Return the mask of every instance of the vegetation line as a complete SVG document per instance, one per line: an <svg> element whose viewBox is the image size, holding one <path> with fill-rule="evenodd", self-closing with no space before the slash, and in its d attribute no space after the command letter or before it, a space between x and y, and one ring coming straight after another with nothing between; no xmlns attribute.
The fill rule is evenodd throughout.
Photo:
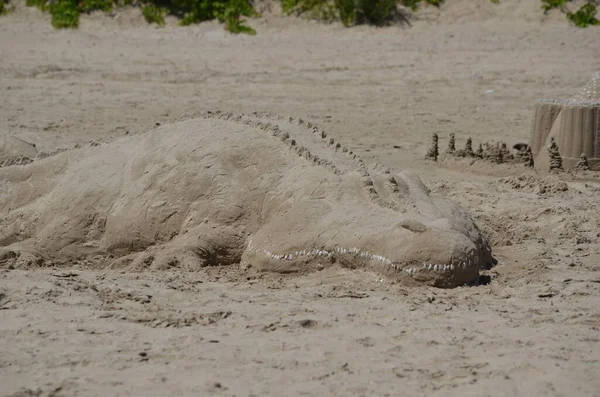
<svg viewBox="0 0 600 397"><path fill-rule="evenodd" d="M229 32L234 33L256 34L255 30L248 26L245 18L260 16L254 7L254 0L26 0L27 6L37 7L43 11L50 13L52 17L52 24L56 29L78 27L80 14L96 11L110 12L115 8L132 5L140 7L147 22L163 27L166 14L179 18L181 25L188 25L215 19L222 23ZM364 24L383 26L391 23L400 16L398 6L405 6L415 13L422 5L441 7L446 0L280 0L283 12L287 15L302 15L306 17L326 21L339 21L345 26ZM541 0L541 8L545 14L556 8L565 14L568 20L576 26L583 28L594 25L600 25L600 21L595 17L600 0L589 0L575 12L571 11L568 4L571 0ZM10 11L9 0L0 0L0 16ZM488 0L497 5L502 0Z"/></svg>

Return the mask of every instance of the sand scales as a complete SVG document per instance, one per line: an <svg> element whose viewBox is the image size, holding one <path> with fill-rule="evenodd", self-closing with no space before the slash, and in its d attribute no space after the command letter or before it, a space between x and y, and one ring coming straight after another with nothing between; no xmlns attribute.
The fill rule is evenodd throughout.
<svg viewBox="0 0 600 397"><path fill-rule="evenodd" d="M569 170L575 169L583 155L587 160L591 170L600 170L600 72L597 72L582 89L577 92L572 98L565 100L543 100L536 103L530 139L530 143L535 160L536 168L548 170L550 166L550 157L547 149L552 137L556 141L562 160L563 168Z"/></svg>

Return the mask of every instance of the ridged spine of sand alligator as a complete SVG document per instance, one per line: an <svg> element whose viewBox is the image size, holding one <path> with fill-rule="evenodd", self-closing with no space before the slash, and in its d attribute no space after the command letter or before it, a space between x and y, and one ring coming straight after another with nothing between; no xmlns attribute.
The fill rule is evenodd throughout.
<svg viewBox="0 0 600 397"><path fill-rule="evenodd" d="M308 132L314 134L322 140L323 146L330 147L330 154L345 154L347 158L351 160L354 170L358 172L369 195L374 202L379 205L388 208L397 209L394 203L385 201L381 199L375 187L368 168L363 160L350 149L338 142L324 130L300 118L289 117L287 121L292 124L302 127ZM266 124L261 122L252 123L247 121L246 124L271 132L275 136L280 136L283 142L289 142L290 148L298 155L316 164L324 167L334 173L340 175L346 173L339 167L337 167L334 161L313 155L309 150L290 136L289 133L281 130L279 125ZM258 117L271 120L275 123L285 121L285 117L263 113L255 112L251 115ZM389 178L389 186L392 191L397 191L397 183L393 178ZM384 170L384 172L389 174L389 170ZM241 116L242 121L245 116Z"/></svg>
<svg viewBox="0 0 600 397"><path fill-rule="evenodd" d="M0 168L11 166L17 166L26 165L31 163L35 161L50 157L66 151L66 149L60 149L50 153L42 152L38 153L35 157L25 156L16 156L10 157L0 162Z"/></svg>
<svg viewBox="0 0 600 397"><path fill-rule="evenodd" d="M264 112L252 112L247 115L243 114L237 115L233 113L219 110L208 110L202 112L187 114L172 120L171 122L177 122L196 118L224 120L245 125L262 130L277 138L298 156L305 158L308 162L321 167L337 175L342 175L350 170L358 172L362 179L365 189L374 203L382 207L398 211L398 205L394 202L381 199L379 193L375 187L368 168L364 161L348 147L343 145L325 131L312 123L299 118L285 117ZM327 148L330 156L337 155L345 157L350 165L347 170L337 164L334 160L313 154L301 140L292 133L281 126L285 122L302 128L308 133L320 139L322 148ZM387 188L393 193L399 193L398 182L390 175L387 179ZM389 175L391 170L382 167L377 167L376 171ZM158 124L147 131L158 129ZM269 120L269 122L264 122L260 120Z"/></svg>

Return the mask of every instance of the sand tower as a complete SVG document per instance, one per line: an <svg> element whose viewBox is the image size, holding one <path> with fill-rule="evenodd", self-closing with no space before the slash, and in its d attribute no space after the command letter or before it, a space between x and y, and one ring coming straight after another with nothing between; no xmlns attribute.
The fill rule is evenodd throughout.
<svg viewBox="0 0 600 397"><path fill-rule="evenodd" d="M535 167L548 170L550 166L547 148L552 136L555 140L562 157L564 169L571 170L575 168L580 159L582 154L586 156L591 170L600 170L600 72L597 72L582 89L569 99L565 100L543 100L536 103L530 139L530 144L535 160Z"/></svg>

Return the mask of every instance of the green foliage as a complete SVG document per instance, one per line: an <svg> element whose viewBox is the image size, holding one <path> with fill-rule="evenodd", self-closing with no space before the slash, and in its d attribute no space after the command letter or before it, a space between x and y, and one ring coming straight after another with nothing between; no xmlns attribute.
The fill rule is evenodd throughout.
<svg viewBox="0 0 600 397"><path fill-rule="evenodd" d="M393 18L396 12L396 8L397 0L281 0L282 8L285 14L289 14L294 13L298 15L305 14L311 19L331 20L338 19L346 26L365 23L382 26Z"/></svg>
<svg viewBox="0 0 600 397"><path fill-rule="evenodd" d="M108 12L112 10L115 0L57 0L53 3L48 0L26 0L26 5L30 7L36 7L42 11L49 12L52 17L52 24L56 29L69 28L77 28L79 24L79 17L80 13L88 13L98 10Z"/></svg>
<svg viewBox="0 0 600 397"><path fill-rule="evenodd" d="M254 30L245 24L245 21L240 18L243 16L250 17L259 16L248 0L224 0L220 1L210 0L172 0L172 14L182 13L184 16L181 22L184 26L209 20L217 19L222 23L224 23L227 30L235 34L239 33L256 34Z"/></svg>
<svg viewBox="0 0 600 397"><path fill-rule="evenodd" d="M291 13L294 9L299 3L299 0L281 0L281 4L283 12L287 14Z"/></svg>
<svg viewBox="0 0 600 397"><path fill-rule="evenodd" d="M357 14L358 8L357 8L354 0L335 0L335 7L339 13L339 17L344 26L349 26L355 24L357 20Z"/></svg>
<svg viewBox="0 0 600 397"><path fill-rule="evenodd" d="M246 25L241 16L251 17L258 16L258 14L247 0L230 0L223 9L221 14L217 14L218 21L225 23L226 29L232 33L237 34L242 33L251 35L255 35L257 31Z"/></svg>
<svg viewBox="0 0 600 397"><path fill-rule="evenodd" d="M338 10L333 0L282 0L282 8L285 14L291 14L293 13L297 15L306 14L309 18L327 21L332 21L339 18Z"/></svg>
<svg viewBox="0 0 600 397"><path fill-rule="evenodd" d="M396 0L356 0L356 21L359 23L365 23L382 26L393 18L396 12Z"/></svg>
<svg viewBox="0 0 600 397"><path fill-rule="evenodd" d="M43 11L48 11L52 16L52 24L57 28L72 28L77 27L80 13L87 13L98 10L108 12L120 1L120 5L141 5L142 13L147 22L164 26L164 15L170 14L181 18L181 25L188 25L204 21L216 19L225 24L227 30L234 33L256 34L255 30L246 25L242 17L249 17L258 16L252 5L250 0L58 0L52 3L48 0L26 0L26 5L36 7Z"/></svg>
<svg viewBox="0 0 600 397"><path fill-rule="evenodd" d="M0 15L5 15L3 14L7 13L7 9L6 8L3 0L0 0Z"/></svg>
<svg viewBox="0 0 600 397"><path fill-rule="evenodd" d="M67 28L77 28L79 23L79 14L78 5L75 0L57 0L56 2L47 7L52 17L52 21L51 22L54 27L58 29Z"/></svg>
<svg viewBox="0 0 600 397"><path fill-rule="evenodd" d="M542 7L545 15L551 10L556 8L560 9L575 26L582 28L594 25L600 25L600 21L595 17L597 10L595 3L598 1L594 0L589 0L574 13L568 10L567 5L568 0L542 0Z"/></svg>
<svg viewBox="0 0 600 397"><path fill-rule="evenodd" d="M110 12L114 4L114 0L84 0L79 2L78 8L81 13L88 13L99 10L105 12Z"/></svg>
<svg viewBox="0 0 600 397"><path fill-rule="evenodd" d="M255 30L248 26L244 17L254 17L258 15L253 6L253 0L26 0L26 5L36 7L52 15L52 25L57 28L74 28L78 26L80 13L86 13L97 11L110 12L115 6L134 5L141 6L143 17L150 23L164 25L164 17L168 14L181 18L181 25L187 25L216 19L225 25L226 30L235 33L256 34ZM416 12L422 4L440 7L446 0L280 0L284 14L304 14L310 18L329 21L338 19L346 26L358 24L385 25L396 16L398 3ZM569 12L567 5L570 0L541 0L544 13L556 8L560 9L575 26L584 27L600 24L596 16L598 0L589 0L575 12ZM0 0L0 14L5 13L8 0ZM493 4L498 4L500 0L490 0Z"/></svg>
<svg viewBox="0 0 600 397"><path fill-rule="evenodd" d="M142 13L145 19L149 23L155 23L160 26L164 26L165 22L164 17L166 10L162 8L160 8L153 4L149 4L142 7Z"/></svg>
<svg viewBox="0 0 600 397"><path fill-rule="evenodd" d="M593 25L600 25L600 21L595 17L597 10L594 4L589 3L580 7L578 11L574 13L568 12L567 15L568 19L578 27L583 28Z"/></svg>
<svg viewBox="0 0 600 397"><path fill-rule="evenodd" d="M551 10L555 8L559 8L562 9L565 5L567 1L568 0L541 0L542 4L541 8L543 9L545 14L549 12Z"/></svg>

